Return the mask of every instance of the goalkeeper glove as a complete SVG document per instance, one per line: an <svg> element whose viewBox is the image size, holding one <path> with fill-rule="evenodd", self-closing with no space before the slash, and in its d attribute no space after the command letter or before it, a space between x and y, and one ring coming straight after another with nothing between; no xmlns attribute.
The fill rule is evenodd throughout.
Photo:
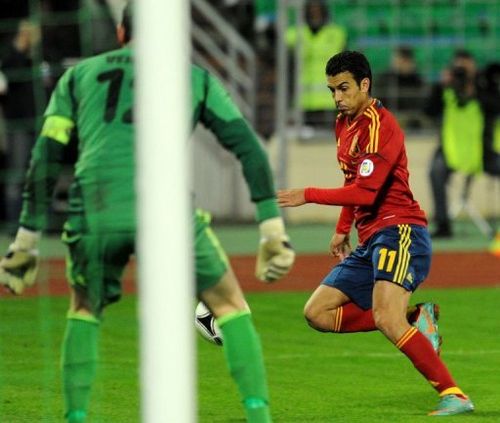
<svg viewBox="0 0 500 423"><path fill-rule="evenodd" d="M295 260L295 253L289 241L289 237L285 233L284 223L282 217L277 217L265 220L259 225L260 233L260 243L257 256L256 271L256 277L264 282L272 282L281 278L289 272Z"/></svg>
<svg viewBox="0 0 500 423"><path fill-rule="evenodd" d="M36 232L20 227L14 241L9 247L7 253L0 262L0 284L5 285L9 290L15 294L21 294L26 287L32 286L35 282L39 264L37 244L40 237L40 233Z"/></svg>

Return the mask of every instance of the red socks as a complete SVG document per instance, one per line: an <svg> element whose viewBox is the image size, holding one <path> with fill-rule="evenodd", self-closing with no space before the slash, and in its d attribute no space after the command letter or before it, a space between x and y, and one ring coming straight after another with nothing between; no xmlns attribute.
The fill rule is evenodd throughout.
<svg viewBox="0 0 500 423"><path fill-rule="evenodd" d="M396 347L402 351L410 360L418 371L422 374L437 391L441 396L449 394L454 394L466 398L465 394L458 388L451 375L443 362L437 354L428 340L425 336L412 326L403 334L396 344ZM372 310L364 310L355 304L351 302L337 308L333 324L333 332L344 333L373 331L377 329L374 322Z"/></svg>
<svg viewBox="0 0 500 423"><path fill-rule="evenodd" d="M377 329L374 322L372 310L364 310L362 309L354 303L351 302L337 308L333 326L333 332L347 333L373 331Z"/></svg>
<svg viewBox="0 0 500 423"><path fill-rule="evenodd" d="M396 344L396 347L400 349L411 361L415 367L441 395L450 394L455 394L466 397L463 393L457 386L446 367L433 348L431 344L423 334L418 331L415 327L410 327L403 335Z"/></svg>

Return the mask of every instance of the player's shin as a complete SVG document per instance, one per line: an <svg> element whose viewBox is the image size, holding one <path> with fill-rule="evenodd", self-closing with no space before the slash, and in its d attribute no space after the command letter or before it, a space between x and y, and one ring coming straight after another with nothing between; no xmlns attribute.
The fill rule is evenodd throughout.
<svg viewBox="0 0 500 423"><path fill-rule="evenodd" d="M76 313L72 313L68 315L67 325L62 347L62 362L63 392L65 404L65 418L67 422L74 423L85 421L87 413L91 389L95 376L98 357L98 347L99 321L95 318L91 316L80 315Z"/></svg>
<svg viewBox="0 0 500 423"><path fill-rule="evenodd" d="M443 362L437 354L433 347L426 337L419 332L415 327L411 327L405 332L397 342L396 345L412 362L415 367L427 380L439 394L451 392L466 397L463 393L457 386L451 375Z"/></svg>
<svg viewBox="0 0 500 423"><path fill-rule="evenodd" d="M268 404L268 397L267 380L263 360L262 350L259 338L252 321L250 311L242 311L223 316L216 320L222 331L224 340L224 350L231 375L238 386L249 423L267 423L272 421L270 415Z"/></svg>

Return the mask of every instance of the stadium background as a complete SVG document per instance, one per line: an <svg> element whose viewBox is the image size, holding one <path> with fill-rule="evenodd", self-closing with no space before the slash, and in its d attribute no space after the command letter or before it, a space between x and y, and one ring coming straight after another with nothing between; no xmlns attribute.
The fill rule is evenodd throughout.
<svg viewBox="0 0 500 423"><path fill-rule="evenodd" d="M253 256L258 237L249 196L234 159L220 151L204 130L197 130L192 144L195 165L193 186L199 203L213 212L215 227L247 292L269 357L288 341L292 355L311 342L316 342L318 351L308 357L304 370L285 377L279 363L270 358L271 393L280 408L276 421L329 421L329 409L313 417L301 405L296 412L286 402L287 395L307 398L324 392L321 378L314 378L314 364L360 352L360 360L370 361L384 346L372 338L358 346L344 336L333 351L327 340L307 332L300 316L304 298L334 262L325 252L338 210L325 207L309 206L289 212L290 234L300 257L288 281L270 286L259 284L253 277ZM234 20L234 13L257 9L258 2L235 2L192 0L193 60L213 70L227 85L249 119L256 125L270 153L280 186L319 185L336 186L342 178L336 168L331 133L319 130L313 137L302 137L294 118L298 115L291 105L282 116L278 89L280 70L278 60L258 51L248 15ZM71 177L69 156L67 172L62 176L54 200L49 233L45 235L41 249L43 261L39 283L22 298L0 297L0 421L59 421L61 405L57 357L66 302L63 263L64 250L56 235L64 218L66 189ZM402 44L414 47L418 68L429 84L436 81L457 47L471 50L481 66L500 59L500 3L496 0L405 0L339 0L327 2L336 22L348 28L349 48L365 51L376 75L388 67L392 47ZM497 257L490 253L491 239L463 212L456 218L457 229L454 239L434 242L435 256L431 275L419 297L438 300L444 305L443 332L450 336L449 355L445 357L452 367L460 369L457 376L473 385L470 390L477 398L479 421L499 421L498 378L484 384L479 376L488 377L488 370L500 366L500 342L487 334L497 331L500 267ZM42 26L42 41L33 58L33 66L18 73L19 80L30 78L41 83L34 91L37 116L42 114L48 92L65 68L81 58L115 47L113 21L122 2L89 0L8 2L1 2L0 26L1 52L5 49L21 18L27 16ZM136 373L137 361L134 263L125 275L128 296L106 317L103 351L104 366L112 366L99 381L94 394L93 421L114 422L137 421L138 402ZM199 346L200 396L200 421L235 421L239 415L233 387L224 373L219 351L201 342ZM432 213L427 173L431 155L437 143L437 132L423 117L419 129L406 128L413 190L426 211ZM493 177L477 175L470 201L492 228L497 228L500 204L500 184ZM387 421L383 415L364 420L361 403L358 417L336 414L336 421ZM453 178L451 194L455 205L459 204L463 175ZM357 390L357 385L346 383L336 402L347 401ZM304 2L288 1L287 15L293 23ZM390 388L415 389L410 369L407 383L388 384ZM416 385L418 401L429 407L425 386ZM0 240L0 248L7 249L10 228L6 225ZM415 415L396 417L396 411L390 421L417 421ZM399 366L383 370L396 376ZM323 363L317 373L332 371ZM373 377L356 383L373 385ZM290 321L288 331L279 316ZM344 368L347 375L361 370ZM377 400L384 400L369 388ZM319 407L310 397L311 407ZM285 119L292 124L278 125Z"/></svg>

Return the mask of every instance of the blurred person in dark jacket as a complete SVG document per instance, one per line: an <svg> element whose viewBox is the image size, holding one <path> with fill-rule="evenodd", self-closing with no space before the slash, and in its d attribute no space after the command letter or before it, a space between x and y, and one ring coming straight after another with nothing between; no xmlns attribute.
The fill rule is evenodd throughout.
<svg viewBox="0 0 500 423"><path fill-rule="evenodd" d="M30 0L0 0L0 20L2 23L0 34L0 48L3 52L5 44L12 35L16 32L15 21L21 19L28 18L30 11Z"/></svg>
<svg viewBox="0 0 500 423"><path fill-rule="evenodd" d="M483 139L483 151L484 171L493 176L500 176L500 62L494 62L487 65L480 76L480 98L483 105L485 117L485 121Z"/></svg>
<svg viewBox="0 0 500 423"><path fill-rule="evenodd" d="M6 164L4 197L5 209L5 215L8 225L12 223L12 229L16 228L21 205L21 195L24 175L28 165L31 150L35 137L37 109L37 101L43 107L45 102L43 87L40 75L36 75L37 70L33 66L33 52L40 44L40 30L38 26L26 20L20 20L18 30L0 60L0 69L5 76L7 84L4 94L0 97L6 128Z"/></svg>
<svg viewBox="0 0 500 423"><path fill-rule="evenodd" d="M335 106L331 99L331 95L325 88L325 64L331 56L343 51L346 47L348 39L348 32L345 26L335 21L328 4L325 0L308 0L305 4L304 16L305 20L304 25L300 28L295 25L289 27L285 35L287 44L291 49L302 39L302 45L300 61L301 73L299 77L300 90L298 94L298 104L304 113L304 123L313 127L330 127L330 121L335 114L334 110Z"/></svg>
<svg viewBox="0 0 500 423"><path fill-rule="evenodd" d="M389 69L381 73L378 78L376 95L382 102L385 106L398 112L405 112L420 111L422 107L422 97L421 95L424 84L423 80L418 71L413 49L406 46L399 46L393 52ZM411 126L416 126L419 124L413 119L406 123Z"/></svg>
<svg viewBox="0 0 500 423"><path fill-rule="evenodd" d="M491 159L486 159L485 134L493 134L493 115L498 112L498 94L492 90L481 86L479 73L475 59L468 51L459 50L455 53L450 67L444 70L440 82L434 86L424 109L427 115L438 120L440 124L440 141L430 167L430 179L435 210L434 214L435 230L432 235L436 238L450 238L453 233L448 211L447 184L452 173L457 171L465 175L469 178L481 173L487 169L486 163Z"/></svg>

